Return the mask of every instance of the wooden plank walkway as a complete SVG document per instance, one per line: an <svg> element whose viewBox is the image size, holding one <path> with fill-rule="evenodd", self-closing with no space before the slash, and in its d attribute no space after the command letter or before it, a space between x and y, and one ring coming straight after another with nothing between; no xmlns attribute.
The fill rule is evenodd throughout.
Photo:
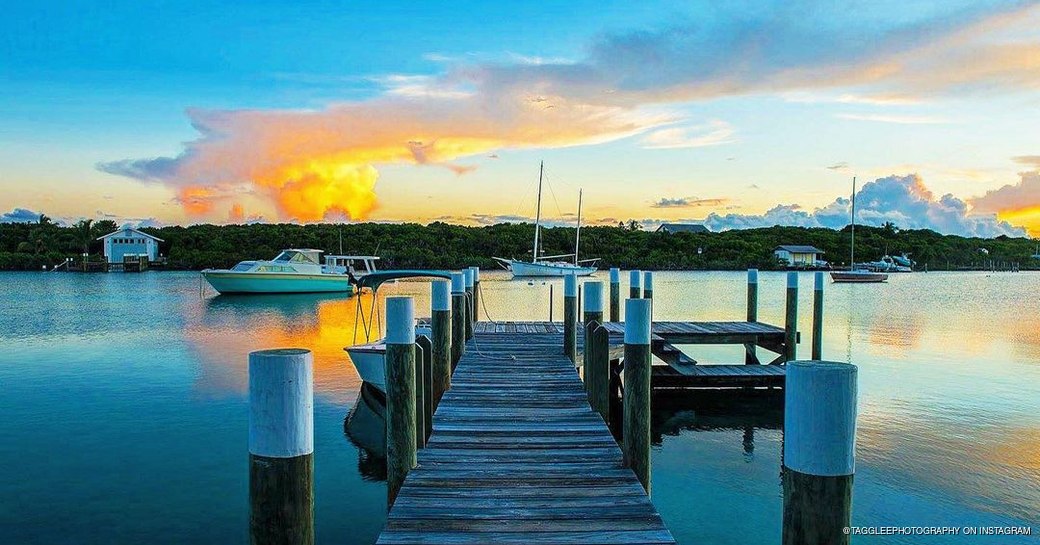
<svg viewBox="0 0 1040 545"><path fill-rule="evenodd" d="M621 452L601 418L592 411L573 363L562 355L562 327L558 324L522 322L480 323L452 378L452 389L444 395L435 415L432 436L427 447L419 451L418 466L410 472L391 511L378 544L442 543L449 544L490 543L675 543L671 535L632 471L623 466Z"/></svg>

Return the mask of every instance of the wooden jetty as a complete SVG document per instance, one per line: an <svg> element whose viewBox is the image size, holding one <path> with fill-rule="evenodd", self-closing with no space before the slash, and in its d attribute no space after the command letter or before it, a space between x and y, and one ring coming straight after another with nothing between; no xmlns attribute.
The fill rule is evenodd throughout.
<svg viewBox="0 0 1040 545"><path fill-rule="evenodd" d="M521 322L492 323L478 322L434 416L432 434L425 448L418 451L418 465L409 472L388 515L386 527L378 539L380 544L442 543L675 543L633 471L624 465L622 453L601 417L590 408L585 389L572 361L563 353L563 333L561 324Z"/></svg>

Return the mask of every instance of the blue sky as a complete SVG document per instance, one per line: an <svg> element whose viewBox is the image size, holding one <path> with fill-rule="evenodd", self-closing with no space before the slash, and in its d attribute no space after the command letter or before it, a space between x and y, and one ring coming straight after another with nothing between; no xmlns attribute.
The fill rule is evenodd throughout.
<svg viewBox="0 0 1040 545"><path fill-rule="evenodd" d="M1040 12L1035 3L983 2L732 2L652 2L428 3L387 2L373 5L320 2L185 3L181 2L58 2L8 5L0 29L0 210L28 209L61 218L100 217L167 223L298 220L453 221L472 224L531 214L538 162L545 159L556 198L547 209L564 221L582 187L591 221L708 220L718 228L774 222L820 223L813 211L840 205L854 174L863 182L897 177L872 217L918 221L908 210L931 209L922 227L983 234L1040 229L1040 145L1040 31ZM806 212L795 216L766 213L780 204ZM990 217L988 222L945 221L952 215Z"/></svg>

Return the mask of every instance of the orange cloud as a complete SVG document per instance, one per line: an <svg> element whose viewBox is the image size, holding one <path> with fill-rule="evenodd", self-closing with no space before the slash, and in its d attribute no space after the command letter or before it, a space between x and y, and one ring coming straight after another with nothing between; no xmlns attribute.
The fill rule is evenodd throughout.
<svg viewBox="0 0 1040 545"><path fill-rule="evenodd" d="M989 191L982 196L971 200L972 212L996 214L1002 220L1026 228L1031 236L1040 236L1040 171L1021 173L1019 183L1006 185L998 189Z"/></svg>
<svg viewBox="0 0 1040 545"><path fill-rule="evenodd" d="M177 200L190 216L203 216L213 211L214 207L213 199L216 193L210 188L198 186L188 186L182 188L178 191Z"/></svg>

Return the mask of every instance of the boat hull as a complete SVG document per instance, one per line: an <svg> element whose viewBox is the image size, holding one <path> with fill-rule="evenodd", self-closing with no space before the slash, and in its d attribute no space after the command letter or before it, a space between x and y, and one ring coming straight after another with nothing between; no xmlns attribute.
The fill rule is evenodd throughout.
<svg viewBox="0 0 1040 545"><path fill-rule="evenodd" d="M371 344L359 345L345 348L359 376L363 381L385 394L386 390L385 381L385 343L373 343Z"/></svg>
<svg viewBox="0 0 1040 545"><path fill-rule="evenodd" d="M348 276L329 274L294 274L208 270L201 272L203 276L216 291L222 294L268 294L291 293L353 293L354 289Z"/></svg>
<svg viewBox="0 0 1040 545"><path fill-rule="evenodd" d="M888 274L866 271L833 271L831 274L833 283L879 283L886 282L888 278Z"/></svg>
<svg viewBox="0 0 1040 545"><path fill-rule="evenodd" d="M509 269L512 273L512 277L560 277L572 275L581 276L588 276L593 274L597 270L596 267L583 267L565 263L535 263L512 260L501 260Z"/></svg>

